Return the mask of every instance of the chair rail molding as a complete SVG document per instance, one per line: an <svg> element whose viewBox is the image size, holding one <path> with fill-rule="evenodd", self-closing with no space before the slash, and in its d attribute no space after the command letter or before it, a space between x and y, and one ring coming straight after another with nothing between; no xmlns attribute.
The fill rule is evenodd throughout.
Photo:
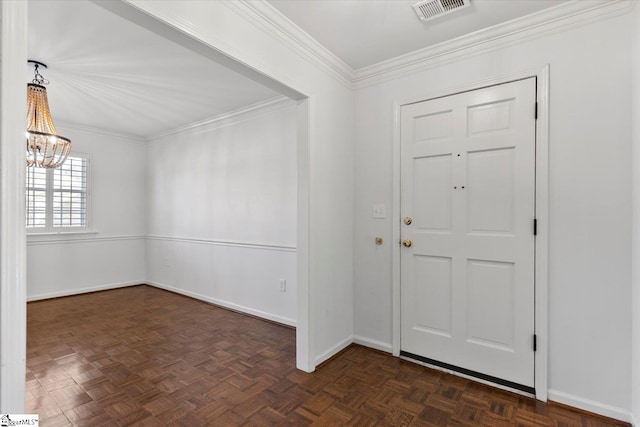
<svg viewBox="0 0 640 427"><path fill-rule="evenodd" d="M154 235L149 235L144 237L149 240L167 241L206 245L238 247L255 249L290 252L296 252L296 247L291 245L268 243L245 242L239 241L233 241L212 239L194 238L177 237Z"/></svg>

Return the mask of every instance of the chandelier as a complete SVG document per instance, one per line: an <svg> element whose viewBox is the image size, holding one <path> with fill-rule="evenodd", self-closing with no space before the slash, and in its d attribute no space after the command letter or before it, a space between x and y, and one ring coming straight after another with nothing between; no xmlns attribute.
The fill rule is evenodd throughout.
<svg viewBox="0 0 640 427"><path fill-rule="evenodd" d="M28 62L34 65L34 78L31 83L27 83L27 120L26 143L26 156L27 166L33 166L45 168L55 168L60 166L67 158L71 149L71 141L67 138L59 136L53 122L50 113L45 85L49 83L39 72L39 67L48 68L45 64L37 61L29 60Z"/></svg>

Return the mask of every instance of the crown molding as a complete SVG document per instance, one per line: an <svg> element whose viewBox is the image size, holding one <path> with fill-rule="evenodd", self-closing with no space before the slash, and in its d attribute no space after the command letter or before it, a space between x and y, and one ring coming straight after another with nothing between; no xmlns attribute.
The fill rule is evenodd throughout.
<svg viewBox="0 0 640 427"><path fill-rule="evenodd" d="M212 125L226 125L231 124L228 122L236 123L264 113L295 104L296 102L284 96L278 96L273 98L223 113L213 117L195 122L172 129L147 137L142 137L120 133L96 127L89 126L67 121L57 120L58 128L97 134L113 138L117 138L123 142L130 143L145 144L170 135L194 129Z"/></svg>
<svg viewBox="0 0 640 427"><path fill-rule="evenodd" d="M553 33L564 31L591 22L599 18L623 14L631 10L634 5L633 0L612 0L597 3L578 0L570 1L548 9L500 24L370 66L354 70L266 1L241 0L223 3L243 16L252 21L256 26L273 35L299 54L309 59L344 84L353 89L366 87L429 68L467 56L521 42Z"/></svg>
<svg viewBox="0 0 640 427"><path fill-rule="evenodd" d="M226 1L224 4L246 18L250 19L257 27L277 38L293 50L315 63L348 88L352 89L354 70L347 64L303 30L269 3L265 1L255 1L243 0L241 1Z"/></svg>
<svg viewBox="0 0 640 427"><path fill-rule="evenodd" d="M219 2L266 33L274 37L297 54L317 66L340 83L351 89L359 89L460 59L464 57L523 42L528 40L563 31L607 17L620 15L629 12L634 6L634 0L611 0L600 2L577 0L569 1L548 9L503 23L366 67L355 70L308 34L265 0L249 0L231 1L227 0ZM202 38L206 31L177 16L172 15L163 9L153 8L153 13L167 18L188 34ZM213 45L222 44L226 53L236 58L247 57L217 38ZM136 8L139 0L122 0ZM145 4L145 9L150 9L149 4Z"/></svg>
<svg viewBox="0 0 640 427"><path fill-rule="evenodd" d="M151 136L146 139L145 143L152 143L158 140L171 135L196 129L201 130L204 128L208 130L225 126L247 120L265 113L296 104L296 102L284 96L276 97L234 110L206 119L182 126Z"/></svg>
<svg viewBox="0 0 640 427"><path fill-rule="evenodd" d="M355 89L366 87L453 61L478 53L523 42L528 40L571 29L605 17L621 15L630 11L634 6L633 0L615 0L599 3L574 0L548 9L503 23L432 46L360 69L354 72L353 81Z"/></svg>
<svg viewBox="0 0 640 427"><path fill-rule="evenodd" d="M73 130L90 133L97 134L105 136L119 139L123 142L132 143L144 144L145 140L144 137L142 137L135 135L126 134L87 125L77 124L79 123L65 121L61 120L56 120L58 127L65 129Z"/></svg>

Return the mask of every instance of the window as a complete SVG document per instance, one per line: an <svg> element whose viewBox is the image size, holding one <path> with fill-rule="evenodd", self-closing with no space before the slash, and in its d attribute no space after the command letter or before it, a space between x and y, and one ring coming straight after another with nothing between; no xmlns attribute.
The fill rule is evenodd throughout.
<svg viewBox="0 0 640 427"><path fill-rule="evenodd" d="M87 157L69 156L61 167L54 169L48 169L33 167L27 167L26 188L26 220L27 232L54 232L86 230L88 225L88 173L89 161Z"/></svg>

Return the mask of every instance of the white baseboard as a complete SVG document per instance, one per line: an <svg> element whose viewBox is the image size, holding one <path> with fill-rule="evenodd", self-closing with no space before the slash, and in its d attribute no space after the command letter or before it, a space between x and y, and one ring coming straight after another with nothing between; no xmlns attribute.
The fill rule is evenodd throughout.
<svg viewBox="0 0 640 427"><path fill-rule="evenodd" d="M391 344L376 340L360 336L353 336L353 342L360 345L371 348L388 353L392 353L392 348Z"/></svg>
<svg viewBox="0 0 640 427"><path fill-rule="evenodd" d="M551 389L548 392L548 400L570 406L590 412L618 420L631 423L634 425L632 413L628 410L588 399Z"/></svg>
<svg viewBox="0 0 640 427"><path fill-rule="evenodd" d="M294 327L296 326L296 320L269 313L247 307L227 301L196 293L177 288L157 282L151 281L145 281L148 285L180 294L226 308L269 320L278 323Z"/></svg>
<svg viewBox="0 0 640 427"><path fill-rule="evenodd" d="M350 336L345 339L315 358L314 363L316 367L322 363L329 359L353 343L353 336Z"/></svg>
<svg viewBox="0 0 640 427"><path fill-rule="evenodd" d="M75 295L99 291L114 289L145 284L145 280L140 280L138 281L126 282L96 286L92 287L84 288L72 289L56 292L44 294L40 294L27 296L27 302L60 297Z"/></svg>

